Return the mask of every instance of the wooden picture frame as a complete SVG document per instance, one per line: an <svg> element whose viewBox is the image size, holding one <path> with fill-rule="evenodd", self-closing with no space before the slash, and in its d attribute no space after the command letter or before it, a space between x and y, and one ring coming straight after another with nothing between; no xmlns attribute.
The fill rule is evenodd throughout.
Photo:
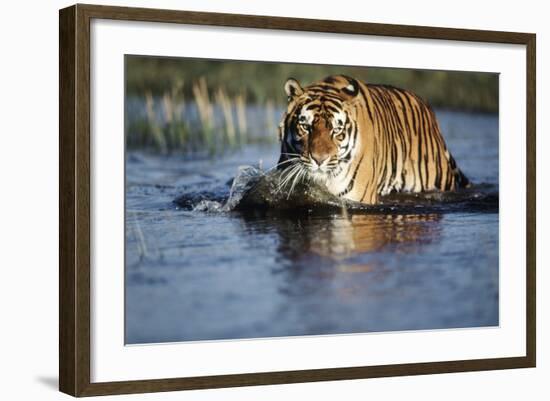
<svg viewBox="0 0 550 401"><path fill-rule="evenodd" d="M535 122L536 118L535 91L535 58L536 38L534 34L336 21L132 8L88 5L77 5L60 10L59 18L60 36L60 100L59 107L60 131L59 216L60 220L59 365L59 387L62 392L75 396L86 396L273 384L351 379L534 367L536 359L536 335L535 218L536 214L535 163ZM526 356L374 366L234 374L227 375L93 383L90 379L90 317L90 209L90 22L93 18L117 20L192 24L225 27L252 28L414 38L517 44L526 46L527 106L526 133L527 148L526 285Z"/></svg>

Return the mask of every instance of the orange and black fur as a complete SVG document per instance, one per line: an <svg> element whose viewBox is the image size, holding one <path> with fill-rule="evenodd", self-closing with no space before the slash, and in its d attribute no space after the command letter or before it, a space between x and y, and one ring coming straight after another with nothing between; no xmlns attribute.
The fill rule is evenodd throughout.
<svg viewBox="0 0 550 401"><path fill-rule="evenodd" d="M411 92L390 86L367 84L346 76L339 75L328 77L303 89L295 79L290 79L284 84L289 104L280 125L281 154L278 167L282 172L282 183L294 185L298 181L307 177L325 185L330 192L343 198L368 204L377 204L379 196L395 192L447 191L470 185L469 181L457 166L444 141L434 113L427 103Z"/></svg>

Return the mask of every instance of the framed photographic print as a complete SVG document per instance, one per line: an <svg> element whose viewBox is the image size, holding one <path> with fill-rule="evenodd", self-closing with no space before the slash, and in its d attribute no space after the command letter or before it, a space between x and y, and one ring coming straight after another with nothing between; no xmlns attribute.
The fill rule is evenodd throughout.
<svg viewBox="0 0 550 401"><path fill-rule="evenodd" d="M535 34L84 5L76 5L60 11L60 391L76 396L115 394L530 367L535 367Z"/></svg>

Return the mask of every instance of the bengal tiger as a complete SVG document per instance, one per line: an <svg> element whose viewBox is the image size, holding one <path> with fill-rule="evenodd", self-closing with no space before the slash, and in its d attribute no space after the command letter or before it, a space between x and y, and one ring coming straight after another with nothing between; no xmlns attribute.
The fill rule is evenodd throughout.
<svg viewBox="0 0 550 401"><path fill-rule="evenodd" d="M443 139L435 114L427 103L412 92L390 86L364 83L344 75L336 75L302 88L297 80L289 77L284 86L288 99L288 105L279 127L281 152L277 168L281 173L281 184L294 184L306 177L325 185L329 192L339 197L367 204L377 204L380 196L395 192L447 191L470 185L468 179L457 166Z"/></svg>

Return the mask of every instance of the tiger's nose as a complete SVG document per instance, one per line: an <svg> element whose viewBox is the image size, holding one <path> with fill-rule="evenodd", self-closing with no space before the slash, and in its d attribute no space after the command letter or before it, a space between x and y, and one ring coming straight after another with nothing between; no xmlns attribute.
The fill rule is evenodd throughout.
<svg viewBox="0 0 550 401"><path fill-rule="evenodd" d="M317 163L318 166L320 166L330 157L326 154L324 154L310 153L310 158Z"/></svg>

